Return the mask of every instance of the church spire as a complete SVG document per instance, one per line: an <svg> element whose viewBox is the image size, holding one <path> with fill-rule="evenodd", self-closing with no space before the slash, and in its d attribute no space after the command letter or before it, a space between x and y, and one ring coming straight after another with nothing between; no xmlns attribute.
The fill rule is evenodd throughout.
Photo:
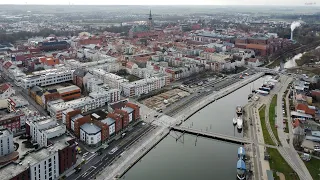
<svg viewBox="0 0 320 180"><path fill-rule="evenodd" d="M148 25L151 31L152 30L154 29L153 24L151 9L150 11L148 21Z"/></svg>
<svg viewBox="0 0 320 180"><path fill-rule="evenodd" d="M150 20L152 20L152 15L151 10L150 8L149 19Z"/></svg>

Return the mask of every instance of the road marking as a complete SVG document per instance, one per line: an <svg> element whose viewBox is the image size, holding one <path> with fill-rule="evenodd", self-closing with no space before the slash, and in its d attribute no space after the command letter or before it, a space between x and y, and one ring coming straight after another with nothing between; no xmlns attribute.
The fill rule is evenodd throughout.
<svg viewBox="0 0 320 180"><path fill-rule="evenodd" d="M95 153L93 154L88 158L86 159L86 163L87 163L92 160L96 155L97 157L97 154Z"/></svg>

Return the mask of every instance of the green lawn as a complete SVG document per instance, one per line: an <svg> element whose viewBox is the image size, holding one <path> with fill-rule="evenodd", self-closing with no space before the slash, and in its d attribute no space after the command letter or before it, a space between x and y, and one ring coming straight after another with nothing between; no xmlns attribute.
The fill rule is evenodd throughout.
<svg viewBox="0 0 320 180"><path fill-rule="evenodd" d="M265 144L274 145L275 145L271 138L269 133L268 132L265 121L265 106L263 106L263 107L259 109L260 122L261 124L263 135Z"/></svg>
<svg viewBox="0 0 320 180"><path fill-rule="evenodd" d="M275 111L276 113L275 109L277 104L277 95L274 95L271 102L269 109L269 119L270 125L274 135L275 135L275 136L277 140L279 144L280 142L277 131L275 118L276 118L275 115Z"/></svg>
<svg viewBox="0 0 320 180"><path fill-rule="evenodd" d="M310 173L314 180L319 179L320 177L320 161L319 159L311 158L311 160L307 162L304 161L305 164Z"/></svg>
<svg viewBox="0 0 320 180"><path fill-rule="evenodd" d="M267 151L270 156L269 165L270 163L270 169L274 171L274 175L275 179L279 180L279 178L280 177L276 176L276 171L283 173L285 176L286 180L299 180L299 178L294 171L287 163L283 158L280 153L279 153L277 149L271 148L267 148Z"/></svg>

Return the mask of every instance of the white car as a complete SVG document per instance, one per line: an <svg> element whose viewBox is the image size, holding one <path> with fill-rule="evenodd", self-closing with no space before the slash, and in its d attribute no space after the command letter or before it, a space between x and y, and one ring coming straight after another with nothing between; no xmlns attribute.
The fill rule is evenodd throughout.
<svg viewBox="0 0 320 180"><path fill-rule="evenodd" d="M118 147L116 147L112 149L109 153L110 154L114 154L118 149Z"/></svg>

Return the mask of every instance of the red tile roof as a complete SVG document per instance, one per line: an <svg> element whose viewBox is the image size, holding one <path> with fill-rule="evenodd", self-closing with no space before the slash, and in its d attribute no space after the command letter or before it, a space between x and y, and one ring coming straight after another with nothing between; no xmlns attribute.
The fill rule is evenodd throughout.
<svg viewBox="0 0 320 180"><path fill-rule="evenodd" d="M10 88L10 85L6 83L1 85L0 86L0 94L4 93L6 90Z"/></svg>
<svg viewBox="0 0 320 180"><path fill-rule="evenodd" d="M299 119L295 119L292 124L294 128L298 127L300 124L300 120Z"/></svg>
<svg viewBox="0 0 320 180"><path fill-rule="evenodd" d="M9 69L12 65L12 63L10 62L6 62L3 67L6 69Z"/></svg>
<svg viewBox="0 0 320 180"><path fill-rule="evenodd" d="M307 105L300 103L296 105L296 110L301 110L305 112L305 114L308 114L314 116L315 114L315 110L314 109L310 109Z"/></svg>

